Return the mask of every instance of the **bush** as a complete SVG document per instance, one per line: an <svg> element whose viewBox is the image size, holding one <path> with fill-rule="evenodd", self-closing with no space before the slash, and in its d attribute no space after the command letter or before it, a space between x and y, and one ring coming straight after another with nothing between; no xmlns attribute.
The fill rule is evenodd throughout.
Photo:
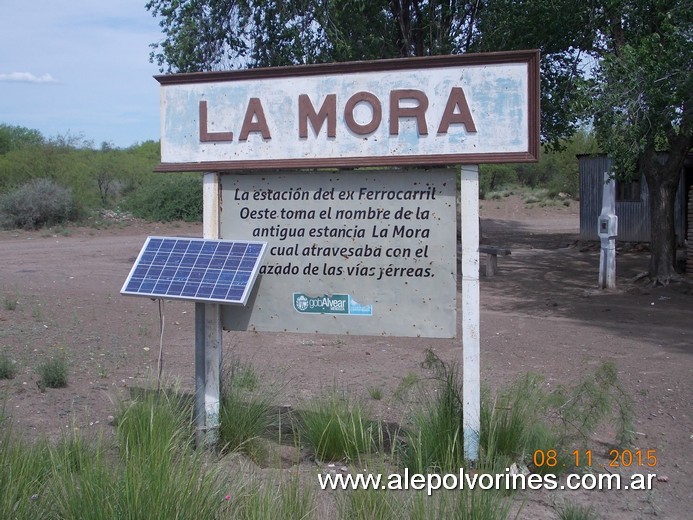
<svg viewBox="0 0 693 520"><path fill-rule="evenodd" d="M39 379L38 383L40 388L63 388L67 386L68 382L68 365L66 357L64 354L60 354L41 363L37 369L39 375Z"/></svg>
<svg viewBox="0 0 693 520"><path fill-rule="evenodd" d="M63 223L69 220L77 218L79 212L70 189L65 188L48 178L38 178L32 180L16 189L0 196L0 226L8 228L36 229L44 225L48 226Z"/></svg>
<svg viewBox="0 0 693 520"><path fill-rule="evenodd" d="M502 188L514 185L518 182L518 178L517 174L511 165L503 164L485 164L480 166L479 175L479 181L480 191L485 194L496 191Z"/></svg>
<svg viewBox="0 0 693 520"><path fill-rule="evenodd" d="M0 379L13 379L16 374L16 368L14 363L5 352L0 352Z"/></svg>
<svg viewBox="0 0 693 520"><path fill-rule="evenodd" d="M201 176L195 175L177 174L173 176L156 176L148 180L138 189L128 196L124 203L124 209L130 211L134 216L148 220L165 222L179 220L194 222L202 220L203 200Z"/></svg>

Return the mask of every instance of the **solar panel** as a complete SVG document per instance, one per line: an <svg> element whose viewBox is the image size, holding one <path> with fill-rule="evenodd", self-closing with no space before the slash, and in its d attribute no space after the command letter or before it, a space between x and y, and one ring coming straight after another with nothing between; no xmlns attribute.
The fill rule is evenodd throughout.
<svg viewBox="0 0 693 520"><path fill-rule="evenodd" d="M245 305L259 270L266 246L266 242L220 240L151 236L146 241L135 262L121 290L121 294L176 299Z"/></svg>

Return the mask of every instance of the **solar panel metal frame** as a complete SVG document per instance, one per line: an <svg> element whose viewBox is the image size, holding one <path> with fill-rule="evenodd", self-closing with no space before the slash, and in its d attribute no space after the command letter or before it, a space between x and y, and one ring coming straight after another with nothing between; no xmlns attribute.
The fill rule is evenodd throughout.
<svg viewBox="0 0 693 520"><path fill-rule="evenodd" d="M148 236L122 287L121 294L154 298L175 299L226 304L246 305L249 296L258 274L267 246L267 242L156 236Z"/></svg>

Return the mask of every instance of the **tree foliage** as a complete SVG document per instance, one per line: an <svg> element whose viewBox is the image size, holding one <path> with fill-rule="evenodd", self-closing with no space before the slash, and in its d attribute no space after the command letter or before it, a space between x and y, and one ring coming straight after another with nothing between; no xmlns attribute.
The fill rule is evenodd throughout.
<svg viewBox="0 0 693 520"><path fill-rule="evenodd" d="M0 154L4 154L13 150L40 145L44 143L44 139L39 131L19 126L15 126L4 124L0 124Z"/></svg>
<svg viewBox="0 0 693 520"><path fill-rule="evenodd" d="M588 118L589 84L588 71L591 64L588 52L592 47L593 35L590 26L590 12L587 2L568 0L488 0L481 11L477 29L478 37L473 50L486 52L504 50L539 49L541 54L541 138L549 149L559 150L565 142Z"/></svg>
<svg viewBox="0 0 693 520"><path fill-rule="evenodd" d="M425 0L194 0L184 2L177 0L150 0L145 7L160 20L164 39L153 46L152 58L164 72L192 72L244 67L259 67L459 53L467 51L472 43L476 17L484 2L477 0L449 0L444 2Z"/></svg>
<svg viewBox="0 0 693 520"><path fill-rule="evenodd" d="M70 214L70 219L82 211L116 205L150 178L156 175L151 171L160 160L159 143L150 141L124 149L118 149L106 142L98 149L92 148L92 143L80 136L69 135L46 138L38 131L22 127L0 126L0 136L9 135L11 139L4 140L13 144L0 153L0 197L14 192L13 205L21 209L21 196L16 197L30 186L41 188L31 190L33 199L41 199L40 192L56 200L58 191L43 189L49 185L58 185L70 191L76 210ZM37 219L38 225L51 223L52 219Z"/></svg>
<svg viewBox="0 0 693 520"><path fill-rule="evenodd" d="M689 3L682 0L613 0L602 2L594 13L597 36L594 52L601 60L595 74L595 126L599 138L614 164L614 175L622 177L644 176L648 186L652 231L651 248L652 252L648 274L654 284L666 284L677 276L675 270L676 250L674 224L674 204L684 161L693 144L693 17Z"/></svg>

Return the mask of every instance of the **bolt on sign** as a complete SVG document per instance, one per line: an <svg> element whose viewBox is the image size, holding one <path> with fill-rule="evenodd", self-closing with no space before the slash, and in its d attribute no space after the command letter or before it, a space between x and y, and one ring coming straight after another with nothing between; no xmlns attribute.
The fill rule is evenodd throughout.
<svg viewBox="0 0 693 520"><path fill-rule="evenodd" d="M539 149L539 55L535 50L497 53L160 76L162 105L161 160L158 171L210 171L226 173L221 176L220 237L268 241L268 254L247 308L224 310L224 328L239 330L315 332L435 337L456 336L456 173L446 165L537 161Z"/></svg>

